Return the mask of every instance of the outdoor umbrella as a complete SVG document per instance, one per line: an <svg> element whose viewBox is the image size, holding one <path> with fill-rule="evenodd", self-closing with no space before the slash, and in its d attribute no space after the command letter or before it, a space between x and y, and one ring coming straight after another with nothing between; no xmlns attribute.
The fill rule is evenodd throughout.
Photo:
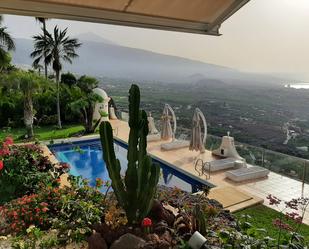
<svg viewBox="0 0 309 249"><path fill-rule="evenodd" d="M196 107L193 117L192 124L191 139L189 149L192 150L201 151L199 152L204 153L205 151L205 147L204 145L206 138L205 134L207 133L206 129L206 123L205 118L201 111L197 108ZM202 137L201 120L204 124L205 132L204 136L204 140Z"/></svg>
<svg viewBox="0 0 309 249"><path fill-rule="evenodd" d="M161 118L162 124L161 135L161 139L166 140L171 139L173 137L173 133L171 125L171 116L169 114L169 110L168 105L165 105L163 112L163 114Z"/></svg>

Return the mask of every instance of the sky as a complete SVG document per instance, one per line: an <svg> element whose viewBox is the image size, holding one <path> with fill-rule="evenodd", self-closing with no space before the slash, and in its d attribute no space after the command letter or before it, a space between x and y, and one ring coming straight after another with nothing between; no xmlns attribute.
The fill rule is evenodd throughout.
<svg viewBox="0 0 309 249"><path fill-rule="evenodd" d="M47 26L50 30L55 25L69 28L69 34L73 37L82 33L92 32L106 39L125 46L139 48L165 54L180 56L205 62L229 67L248 72L267 73L278 75L294 76L304 81L309 81L309 0L252 0L224 23L221 28L222 36L218 37L204 35L146 29L91 23L60 20L55 19L47 22ZM15 37L30 38L40 31L40 25L34 21L34 17L27 17L4 15L4 22L11 34Z"/></svg>

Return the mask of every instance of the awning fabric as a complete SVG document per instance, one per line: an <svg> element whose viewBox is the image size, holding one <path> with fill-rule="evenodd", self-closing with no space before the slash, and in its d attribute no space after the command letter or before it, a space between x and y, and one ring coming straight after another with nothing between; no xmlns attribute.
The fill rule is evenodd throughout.
<svg viewBox="0 0 309 249"><path fill-rule="evenodd" d="M113 24L176 31L214 35L219 35L219 26L250 0L0 0L0 12L4 14L12 14L51 18L55 18Z"/></svg>

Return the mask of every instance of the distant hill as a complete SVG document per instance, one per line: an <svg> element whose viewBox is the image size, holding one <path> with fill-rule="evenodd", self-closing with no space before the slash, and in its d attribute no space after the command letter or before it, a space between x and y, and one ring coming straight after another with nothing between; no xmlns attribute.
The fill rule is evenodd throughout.
<svg viewBox="0 0 309 249"><path fill-rule="evenodd" d="M225 82L251 84L264 83L278 83L283 81L280 79L271 77L266 75L262 75L245 73L229 68L180 57L167 55L129 47L121 46L111 41L105 39L92 33L86 33L77 37L83 44L78 50L79 58L76 59L72 65L65 64L63 69L80 74L87 74L101 77L124 78L134 80L163 81L179 83L194 83L203 79L212 79L221 80ZM13 56L13 63L20 65L32 65L32 60L29 56L33 49L33 41L28 39L15 38L16 50Z"/></svg>

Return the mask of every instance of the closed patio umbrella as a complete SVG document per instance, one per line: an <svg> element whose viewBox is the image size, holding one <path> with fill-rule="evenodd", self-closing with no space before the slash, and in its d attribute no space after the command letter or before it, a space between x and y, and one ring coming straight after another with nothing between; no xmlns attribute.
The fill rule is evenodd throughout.
<svg viewBox="0 0 309 249"><path fill-rule="evenodd" d="M166 140L173 138L173 133L171 123L171 116L169 114L169 108L167 104L166 104L164 108L162 117L161 118L162 127L161 132L161 139Z"/></svg>
<svg viewBox="0 0 309 249"><path fill-rule="evenodd" d="M201 109L196 108L193 117L192 124L191 139L189 149L192 150L199 151L202 153L206 152L205 151L205 144L206 140L207 132L206 120L203 114L200 110ZM203 122L204 128L204 136L202 139L202 133L201 122Z"/></svg>

